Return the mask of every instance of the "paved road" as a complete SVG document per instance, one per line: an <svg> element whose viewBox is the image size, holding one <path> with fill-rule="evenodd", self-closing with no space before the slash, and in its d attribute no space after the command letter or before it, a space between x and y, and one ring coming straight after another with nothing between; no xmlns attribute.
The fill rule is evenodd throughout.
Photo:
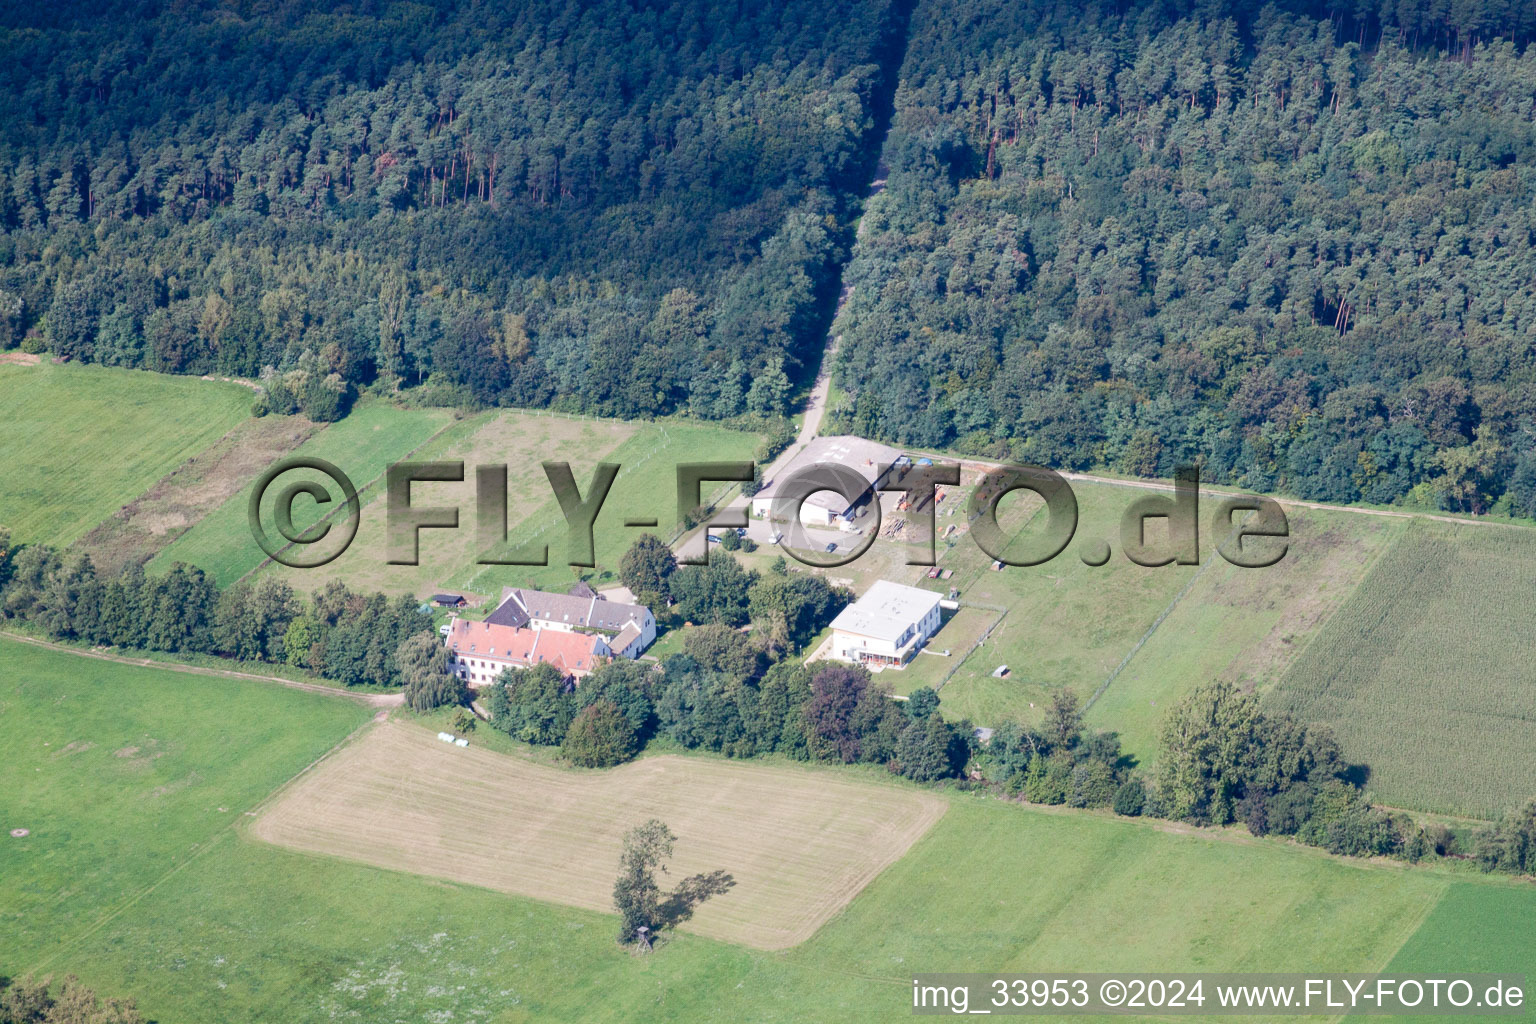
<svg viewBox="0 0 1536 1024"><path fill-rule="evenodd" d="M763 471L764 482L770 482L776 473L781 471L796 454L818 436L828 398L830 369L842 335L835 333L838 323L854 290L853 285L842 285L833 320L825 339L818 374L803 410L802 426L795 441ZM882 164L877 169L875 179L871 181L866 196L866 202L883 191L886 184L886 170ZM746 503L747 499L739 497L730 507L736 507ZM856 236L862 229L862 218Z"/></svg>
<svg viewBox="0 0 1536 1024"><path fill-rule="evenodd" d="M771 482L819 433L829 393L831 365L842 335L836 333L836 326L854 290L852 285L844 285L841 289L833 319L826 336L817 376L801 412L802 424L795 440L761 472L765 484ZM677 555L699 556L701 530L681 535L672 546ZM887 171L882 162L876 169L876 177L870 182L865 202L885 189ZM743 509L750 503L748 498L739 494L725 505L725 509ZM862 216L855 233L857 238L862 228Z"/></svg>

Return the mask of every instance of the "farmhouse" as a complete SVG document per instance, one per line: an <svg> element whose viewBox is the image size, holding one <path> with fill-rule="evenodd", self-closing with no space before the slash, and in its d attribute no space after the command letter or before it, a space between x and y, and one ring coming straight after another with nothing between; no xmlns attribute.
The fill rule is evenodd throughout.
<svg viewBox="0 0 1536 1024"><path fill-rule="evenodd" d="M591 634L600 637L612 655L634 659L656 639L655 618L647 607L607 599L581 582L568 593L560 594L521 588L504 588L502 602L486 619L488 623L506 626Z"/></svg>
<svg viewBox="0 0 1536 1024"><path fill-rule="evenodd" d="M602 637L562 630L519 627L460 619L454 619L445 642L452 654L453 671L473 689L492 683L505 667L525 668L549 663L574 683L591 673L611 652Z"/></svg>
<svg viewBox="0 0 1536 1024"><path fill-rule="evenodd" d="M904 667L913 655L939 628L941 619L939 594L884 580L874 583L864 595L843 610L832 622L830 658L867 666L873 670Z"/></svg>
<svg viewBox="0 0 1536 1024"><path fill-rule="evenodd" d="M876 442L852 436L836 436L815 438L752 498L751 509L754 517L763 518L770 516L775 498L786 481L799 472L816 465L844 465L856 470L870 485L852 504L834 491L817 492L808 497L800 507L800 520L808 526L852 528L855 520L886 479L880 473L880 467L897 465L904 458L898 450Z"/></svg>

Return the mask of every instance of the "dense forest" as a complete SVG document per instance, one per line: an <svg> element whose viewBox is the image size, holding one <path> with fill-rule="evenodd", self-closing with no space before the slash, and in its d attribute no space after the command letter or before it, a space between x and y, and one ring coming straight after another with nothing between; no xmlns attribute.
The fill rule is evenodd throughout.
<svg viewBox="0 0 1536 1024"><path fill-rule="evenodd" d="M0 122L0 345L110 365L263 379L262 409L337 419L362 388L430 404L542 406L611 416L780 417L815 370L840 281L853 286L836 367L842 397L828 426L901 443L1058 466L1166 476L1178 462L1200 461L1207 479L1316 498L1536 515L1536 169L1536 7L1518 0L1182 0L715 4L698 0L490 3L63 2L0 11L0 92L15 115ZM890 186L862 208L881 144Z"/></svg>
<svg viewBox="0 0 1536 1024"><path fill-rule="evenodd" d="M364 3L340 6L217 2L29 5L0 16L0 91L13 112L0 126L0 348L23 344L71 359L181 373L267 376L275 407L334 419L358 387L424 387L428 402L540 405L628 417L684 410L707 419L782 413L793 380L815 366L847 240L846 194L860 193L874 159L876 108L900 57L901 19L889 4L741 3Z"/></svg>
<svg viewBox="0 0 1536 1024"><path fill-rule="evenodd" d="M867 212L847 282L855 285L836 372L848 396L834 420L843 429L905 443L1058 466L1168 477L1179 462L1201 462L1209 479L1314 498L1536 515L1536 56L1525 44L1536 25L1532 4L1200 5L1191 17L1160 4L920 3L914 15L886 157L890 185Z"/></svg>

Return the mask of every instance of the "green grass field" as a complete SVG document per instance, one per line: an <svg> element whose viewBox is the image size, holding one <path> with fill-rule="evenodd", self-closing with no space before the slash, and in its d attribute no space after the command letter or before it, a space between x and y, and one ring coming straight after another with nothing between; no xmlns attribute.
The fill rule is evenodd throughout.
<svg viewBox="0 0 1536 1024"><path fill-rule="evenodd" d="M962 529L940 543L940 565L955 572L949 581L901 578L939 592L958 588L963 611L932 643L966 659L956 668L945 659L924 657L913 672L891 674L898 693L946 678L940 695L946 716L992 726L1007 720L1037 722L1052 692L1069 687L1089 705L1088 724L1120 733L1126 751L1146 764L1155 757L1158 729L1166 708L1195 686L1220 677L1263 690L1273 682L1347 598L1372 564L1403 530L1406 519L1287 507L1292 538L1285 559L1265 569L1239 569L1220 557L1210 523L1219 498L1203 494L1200 507L1202 565L1145 567L1130 562L1120 550L1119 526L1124 510L1146 490L1114 484L1074 481L1080 522L1069 548L1042 566L991 569L992 561ZM1025 491L1004 500L999 521L1013 535L1010 554L1036 542L1043 530L1039 501ZM1113 552L1109 563L1095 568L1081 560L1080 548L1107 539ZM1162 521L1148 520L1148 541L1167 536ZM974 639L994 620L997 624L983 644L964 656ZM965 520L960 512L938 518L939 529ZM992 676L999 665L1009 666L1007 677Z"/></svg>
<svg viewBox="0 0 1536 1024"><path fill-rule="evenodd" d="M1536 918L1536 887L1514 884L1502 886L1472 883L1453 883L1423 923L1392 960L1386 971L1398 976L1435 977L1450 970L1472 973L1524 973L1527 978L1527 1012L1511 1019L1536 1019L1536 1005L1531 1004L1530 983L1536 979L1536 929L1530 926ZM1424 1021L1424 1017L1395 1017L1389 1019ZM1361 1017L1352 1019L1382 1021L1384 1017Z"/></svg>
<svg viewBox="0 0 1536 1024"><path fill-rule="evenodd" d="M280 686L154 671L37 649L0 637L0 827L0 961L9 971L20 965L45 965L56 957L70 963L95 928L191 861L273 790L369 718L369 710L353 702L287 690ZM24 840L4 835L16 827L32 831Z"/></svg>
<svg viewBox="0 0 1536 1024"><path fill-rule="evenodd" d="M0 438L0 525L10 528L16 541L63 546L73 542L191 456L205 449L248 417L253 393L240 385L146 372L45 362L35 366L0 364L0 405L5 411L5 429Z"/></svg>
<svg viewBox="0 0 1536 1024"><path fill-rule="evenodd" d="M777 955L682 934L653 957L636 958L614 946L614 918L227 838L101 933L87 976L102 987L138 992L145 1008L168 1019L585 1021L618 1020L791 1022L895 1019L906 1015L913 970L1224 970L1381 969L1446 889L1441 878L1339 864L1306 852L1167 835L1142 826L1075 816L1063 817L966 800L958 803L935 831L809 943Z"/></svg>
<svg viewBox="0 0 1536 1024"><path fill-rule="evenodd" d="M1536 591L1536 533L1514 529L1454 525L1418 520L1382 559L1268 696L1272 706L1334 726L1348 758L1370 766L1369 790L1384 803L1428 811L1487 817L1503 812L1536 793L1536 686L1532 685L1531 653L1536 637L1529 596Z"/></svg>
<svg viewBox="0 0 1536 1024"><path fill-rule="evenodd" d="M401 459L455 421L451 409L402 410L381 402L363 404L342 420L325 428L294 451L294 455L327 459L347 474L360 491L383 474L388 464ZM227 586L260 566L265 556L252 537L246 516L252 481L161 552L149 564L150 572L168 569L176 560L197 565L214 577L221 586ZM329 576L322 576L323 570L312 570L295 586L304 591L318 589ZM308 499L295 503L295 522L301 529L307 522L301 517ZM280 488L275 486L268 491L273 503ZM264 521L271 530L271 516L264 511ZM296 479L306 475L296 471L292 476ZM366 492L362 497L365 502L372 496Z"/></svg>
<svg viewBox="0 0 1536 1024"><path fill-rule="evenodd" d="M669 536L675 516L675 465L684 461L749 460L759 440L756 435L683 422L640 424L508 410L481 414L457 421L450 410L404 410L373 402L320 432L293 454L328 459L348 474L359 489L363 507L357 538L339 559L316 569L293 569L265 561L247 526L248 485L156 556L149 569L161 571L177 560L199 565L225 586L256 570L280 575L301 592L313 591L330 579L341 579L354 589L425 594L437 589L453 589L484 597L497 597L503 585L533 585L565 590L576 578L567 560L565 524L540 462L568 461L584 490L598 461L618 462L622 468L594 529L599 569L584 572L599 585L616 582L618 562L640 531L623 525L626 518L651 516L660 520L656 532ZM386 509L382 477L387 465L409 454L413 461L464 461L466 479L461 483L422 483L412 486L413 504L459 507L458 530L421 530L418 566L389 566L385 546ZM484 566L477 563L475 465L507 464L509 544L548 543L548 567ZM304 499L295 503L295 524L300 530L314 520L317 508ZM271 529L270 500L264 507L264 520Z"/></svg>
<svg viewBox="0 0 1536 1024"><path fill-rule="evenodd" d="M418 506L447 506L459 508L458 530L426 529L419 533L419 565L389 565L386 540L387 504L382 486L364 506L358 534L344 555L320 569L296 569L271 563L263 572L282 576L298 589L313 589L316 578L340 578L355 590L427 594L443 587L447 578L473 564L477 556L476 465L508 465L508 532L537 519L540 511L558 517L551 490L539 463L543 461L570 461L580 484L585 487L592 466L645 428L618 420L585 419L511 410L476 415L453 425L411 457L415 461L462 461L465 465L464 482L425 482L412 485L412 503ZM551 560L564 558L563 533L551 551Z"/></svg>
<svg viewBox="0 0 1536 1024"><path fill-rule="evenodd" d="M950 548L940 541L940 565L955 570L950 581L923 580L923 586L945 592L951 587L959 588L961 604L1007 611L988 639L966 659L940 692L946 715L990 726L1008 720L1036 722L1052 692L1068 686L1086 700L1193 575L1194 567L1171 565L1154 569L1135 565L1119 553L1118 523L1125 508L1141 492L1116 486L1074 483L1080 519L1073 541L1059 556L1040 566L991 569L992 560L967 533L957 532ZM999 510L1000 524L1015 537L1007 552L1016 555L1037 543L1043 527L1040 502L1028 491L1006 496ZM1116 553L1105 566L1089 567L1079 557L1080 546L1107 538ZM940 531L951 521L964 527L963 505L954 517L939 517ZM1010 668L1005 679L991 676L1000 664Z"/></svg>
<svg viewBox="0 0 1536 1024"><path fill-rule="evenodd" d="M167 1021L592 1021L836 1021L906 1017L912 971L1077 970L1380 970L1390 962L1451 971L1454 950L1477 937L1476 968L1532 971L1528 890L1439 871L1346 862L1300 847L1083 813L1043 811L957 793L939 824L808 942L779 954L682 934L650 957L634 957L613 944L614 917L269 846L245 836L246 812L368 717L366 707L273 686L171 676L0 642L0 825L34 829L24 840L0 835L0 963L10 974L36 967L78 973L89 985L134 996L149 1018Z"/></svg>

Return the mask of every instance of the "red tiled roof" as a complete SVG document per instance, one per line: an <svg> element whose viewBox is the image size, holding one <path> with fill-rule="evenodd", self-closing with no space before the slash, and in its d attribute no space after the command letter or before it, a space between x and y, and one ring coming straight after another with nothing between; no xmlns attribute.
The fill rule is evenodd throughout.
<svg viewBox="0 0 1536 1024"><path fill-rule="evenodd" d="M584 634L550 629L533 629L459 619L454 621L446 643L458 658L475 658L525 667L548 662L568 676L583 676L593 671L604 647L600 638Z"/></svg>

